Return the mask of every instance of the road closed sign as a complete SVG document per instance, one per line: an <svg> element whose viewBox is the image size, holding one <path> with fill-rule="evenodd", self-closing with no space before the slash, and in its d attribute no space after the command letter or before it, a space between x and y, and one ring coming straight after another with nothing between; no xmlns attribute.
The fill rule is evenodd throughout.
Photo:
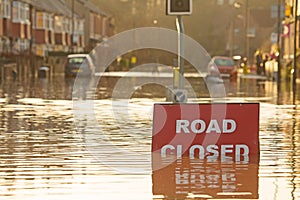
<svg viewBox="0 0 300 200"><path fill-rule="evenodd" d="M152 153L154 161L168 160L170 162L176 159L180 159L183 157L188 157L191 159L198 159L211 161L216 160L223 162L230 160L236 162L249 162L251 155L259 155L259 140L258 136L259 128L259 103L214 103L212 104L154 104L153 123L152 146ZM161 168L158 163L154 162L157 168ZM169 163L165 161L165 166Z"/></svg>

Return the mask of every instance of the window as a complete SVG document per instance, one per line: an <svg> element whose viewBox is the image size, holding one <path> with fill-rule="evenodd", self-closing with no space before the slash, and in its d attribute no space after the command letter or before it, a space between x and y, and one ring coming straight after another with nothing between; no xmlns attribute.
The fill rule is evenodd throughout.
<svg viewBox="0 0 300 200"><path fill-rule="evenodd" d="M29 50L29 40L23 39L18 39L17 44L18 42L18 50L19 52L23 52L27 50L28 48Z"/></svg>
<svg viewBox="0 0 300 200"><path fill-rule="evenodd" d="M84 62L86 58L84 57L73 57L75 58L70 58L68 59L68 63L77 64L82 64L83 62L83 60Z"/></svg>
<svg viewBox="0 0 300 200"><path fill-rule="evenodd" d="M11 18L11 4L10 0L3 0L3 18Z"/></svg>
<svg viewBox="0 0 300 200"><path fill-rule="evenodd" d="M91 37L92 36L94 36L94 26L95 28L94 19L94 15L92 14L90 14L90 21L89 28Z"/></svg>
<svg viewBox="0 0 300 200"><path fill-rule="evenodd" d="M219 58L221 59L217 59L214 61L216 65L221 66L233 66L234 65L234 61L231 59L225 59Z"/></svg>
<svg viewBox="0 0 300 200"><path fill-rule="evenodd" d="M44 21L44 28L48 30L50 26L49 15L50 14L44 13L44 19L43 17Z"/></svg>
<svg viewBox="0 0 300 200"><path fill-rule="evenodd" d="M18 2L14 1L13 4L12 14L13 18L13 22L20 22L21 17L20 15L19 6L20 2Z"/></svg>
<svg viewBox="0 0 300 200"><path fill-rule="evenodd" d="M44 12L37 12L36 15L36 28L38 29L53 30L53 20L52 15Z"/></svg>
<svg viewBox="0 0 300 200"><path fill-rule="evenodd" d="M13 14L13 22L18 23L28 23L30 22L29 15L29 5L25 3L17 1L13 1L13 10L12 8Z"/></svg>
<svg viewBox="0 0 300 200"><path fill-rule="evenodd" d="M63 31L69 33L71 32L71 23L70 23L68 18L63 18Z"/></svg>
<svg viewBox="0 0 300 200"><path fill-rule="evenodd" d="M36 28L40 29L44 29L44 13L42 12L37 12L36 15Z"/></svg>
<svg viewBox="0 0 300 200"><path fill-rule="evenodd" d="M54 24L55 22L55 31L59 33L63 32L62 31L62 18L58 16L55 16L54 20L55 20Z"/></svg>
<svg viewBox="0 0 300 200"><path fill-rule="evenodd" d="M53 16L49 14L48 17L49 25L48 29L51 30L53 30L54 27L53 22Z"/></svg>
<svg viewBox="0 0 300 200"><path fill-rule="evenodd" d="M37 23L36 20L32 20L32 24L33 28L36 28L37 24L36 26ZM31 15L32 19L36 19L36 12L31 12L32 17Z"/></svg>
<svg viewBox="0 0 300 200"><path fill-rule="evenodd" d="M29 50L29 42L30 44L29 40L25 39L18 38L18 39L14 41L13 50L14 52L18 53L26 51L28 48Z"/></svg>
<svg viewBox="0 0 300 200"><path fill-rule="evenodd" d="M25 23L29 24L30 22L30 9L29 4L25 4L24 8L23 6L24 18L22 19L25 19Z"/></svg>
<svg viewBox="0 0 300 200"><path fill-rule="evenodd" d="M3 14L4 12L3 8L4 8L3 4L3 0L0 0L0 17L3 18Z"/></svg>
<svg viewBox="0 0 300 200"><path fill-rule="evenodd" d="M81 35L84 34L84 20L80 20L79 23L78 31L80 35L81 33Z"/></svg>
<svg viewBox="0 0 300 200"><path fill-rule="evenodd" d="M41 56L45 56L46 55L45 51L46 53L46 49L44 45L37 45L36 48L36 55Z"/></svg>

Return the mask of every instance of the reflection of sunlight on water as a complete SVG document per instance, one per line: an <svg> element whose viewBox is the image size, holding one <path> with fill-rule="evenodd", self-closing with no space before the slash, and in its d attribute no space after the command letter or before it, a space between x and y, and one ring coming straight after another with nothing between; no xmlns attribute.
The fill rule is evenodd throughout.
<svg viewBox="0 0 300 200"><path fill-rule="evenodd" d="M299 167L295 162L299 154L299 149L295 146L299 146L299 141L294 139L299 137L299 113L295 106L291 105L283 105L261 104L260 127L260 143L261 151L260 176L260 199L287 199L288 197L298 199L299 193L294 189L298 182L294 177L300 176L297 172Z"/></svg>
<svg viewBox="0 0 300 200"><path fill-rule="evenodd" d="M114 169L104 165L92 156L83 145L83 138L74 131L73 102L65 100L48 100L29 98L17 100L19 104L4 104L5 100L1 101L1 110L0 121L1 125L0 148L0 198L11 199L92 199L152 199L151 159L150 150L151 146L152 106L157 101L164 101L164 99L130 99L128 102L124 100L98 100L94 102L96 118L105 136L110 139L111 144L118 146L123 151L134 151L138 156L133 159L139 160L138 167L148 170L138 175L119 172ZM260 103L260 148L261 152L258 170L258 187L259 199L295 199L299 199L299 158L300 154L299 143L299 108L287 105L281 106L265 103ZM252 102L258 100L254 98L228 98L232 102L247 101ZM110 158L112 153L103 149L102 156ZM86 133L92 134L95 128L90 126ZM83 118L81 124L83 128L87 122ZM192 199L201 194L189 194ZM134 170L134 161L129 168ZM203 177L210 175L204 172ZM163 196L157 194L156 199ZM117 161L113 164L123 164ZM160 187L159 183L154 187Z"/></svg>
<svg viewBox="0 0 300 200"><path fill-rule="evenodd" d="M27 183L21 184L24 181L17 177L19 184L17 183L12 189L8 189L5 185L2 191L0 189L0 195L4 193L6 194L5 200L15 199L30 200L37 200L41 199L52 200L56 199L71 200L92 199L90 200L107 199L115 200L124 199L140 200L141 199L150 200L152 196L150 188L151 188L151 176L139 176L117 175L96 175L90 176L82 174L82 175L76 175L71 179L62 176L62 178L55 181L50 179L49 181L42 181L37 180L33 181L24 180ZM6 189L11 191L7 193Z"/></svg>
<svg viewBox="0 0 300 200"><path fill-rule="evenodd" d="M84 116L80 116L77 120L85 123L85 129L81 132L84 142L85 147L92 153L99 162L118 171L132 173L150 173L151 160L150 155L151 145L151 133L152 111L153 100L146 99L142 99L143 101L138 102L134 99L130 100L118 100L114 101L104 100L98 100L94 101L94 110L97 120L95 125L94 119L84 120Z"/></svg>
<svg viewBox="0 0 300 200"><path fill-rule="evenodd" d="M0 160L0 195L6 199L81 199L85 198L92 199L122 199L130 197L130 199L151 199L151 178L149 174L139 175L120 174L116 175L116 171L112 170L98 162L85 148L81 137L74 133L73 116L73 105L72 101L59 100L46 100L30 98L26 99L20 99L16 105L2 105L2 112L1 119L6 123L3 128L4 134L1 135ZM148 124L151 128L149 116L144 120L145 113L140 117L137 111L149 103L145 102L131 111L133 119L141 119L143 124ZM94 103L105 110L111 110L111 102L105 101ZM144 144L150 142L141 136L145 141L134 140L139 143L140 151L148 152ZM113 116L109 116L104 112L100 112L107 120L101 119L115 123ZM149 162L141 163L144 167L148 166ZM122 143L122 137L120 137L118 142ZM106 156L110 156L111 152L107 152ZM151 132L146 134L149 139ZM134 135L131 129L128 133ZM143 132L151 130L149 127ZM129 126L135 126L133 122Z"/></svg>

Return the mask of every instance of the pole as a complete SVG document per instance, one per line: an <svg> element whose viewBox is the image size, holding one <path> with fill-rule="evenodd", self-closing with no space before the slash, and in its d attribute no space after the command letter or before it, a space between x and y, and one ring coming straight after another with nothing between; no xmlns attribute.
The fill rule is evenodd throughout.
<svg viewBox="0 0 300 200"><path fill-rule="evenodd" d="M32 23L30 23L30 36L29 51L29 65L31 70L31 74L34 78L35 76L35 65L33 63L33 51L32 53L33 47L34 38L33 33L33 27ZM30 13L31 13L33 8L31 4L29 6ZM30 21L31 22L32 22L33 18L32 20L32 15L29 15ZM20 73L19 71L18 73Z"/></svg>
<svg viewBox="0 0 300 200"><path fill-rule="evenodd" d="M281 53L283 53L282 49L280 47L280 43L281 27L282 29L281 22L282 17L281 14L281 0L278 0L277 11L278 12L277 17L277 35L277 45L278 51L277 62L278 66L277 73L277 95L279 96L281 85L280 86L281 80Z"/></svg>
<svg viewBox="0 0 300 200"><path fill-rule="evenodd" d="M245 5L246 3L245 8L245 56L247 59L247 64L249 64L249 39L248 35L249 27L249 15L248 17L249 13L248 4L248 0L246 0Z"/></svg>
<svg viewBox="0 0 300 200"><path fill-rule="evenodd" d="M293 93L293 104L295 104L296 91L296 87L297 71L297 33L298 19L297 15L298 5L298 0L295 0L294 5L294 23L294 48L293 65L294 63L293 72L293 79L292 83Z"/></svg>
<svg viewBox="0 0 300 200"><path fill-rule="evenodd" d="M233 19L230 23L229 38L229 56L231 57L233 56L234 48L234 21Z"/></svg>
<svg viewBox="0 0 300 200"><path fill-rule="evenodd" d="M71 43L71 51L74 52L74 31L75 29L74 24L75 26L74 21L74 0L72 0L72 6L71 4L72 10L72 17L71 15L72 19L72 27L70 28L72 28Z"/></svg>
<svg viewBox="0 0 300 200"><path fill-rule="evenodd" d="M184 69L184 53L183 36L184 30L182 21L182 17L179 15L178 17L177 15L176 22L178 34L178 57L179 75L179 83L178 87L179 89L183 89L184 87L183 81Z"/></svg>

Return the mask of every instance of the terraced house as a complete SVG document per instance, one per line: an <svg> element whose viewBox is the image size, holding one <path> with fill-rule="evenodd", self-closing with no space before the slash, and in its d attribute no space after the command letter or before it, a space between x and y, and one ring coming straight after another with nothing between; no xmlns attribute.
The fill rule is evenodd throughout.
<svg viewBox="0 0 300 200"><path fill-rule="evenodd" d="M1 17L0 30L1 30L0 34L1 38L0 43L0 49L1 53L5 53L6 55L13 54L17 54L23 52L29 48L30 41L32 37L31 36L31 31L30 10L30 6L27 4L22 2L16 1L5 0L1 0Z"/></svg>
<svg viewBox="0 0 300 200"><path fill-rule="evenodd" d="M0 61L1 73L1 78L6 75L6 70L15 70L20 76L27 75L35 75L39 66L46 63L52 66L54 72L60 72L60 65L63 61L62 57L71 52L88 52L92 49L105 38L110 37L113 33L114 27L112 23L112 17L87 0L0 0L0 51L1 57ZM7 66L14 66L13 69L6 69ZM16 65L7 65L12 63Z"/></svg>

